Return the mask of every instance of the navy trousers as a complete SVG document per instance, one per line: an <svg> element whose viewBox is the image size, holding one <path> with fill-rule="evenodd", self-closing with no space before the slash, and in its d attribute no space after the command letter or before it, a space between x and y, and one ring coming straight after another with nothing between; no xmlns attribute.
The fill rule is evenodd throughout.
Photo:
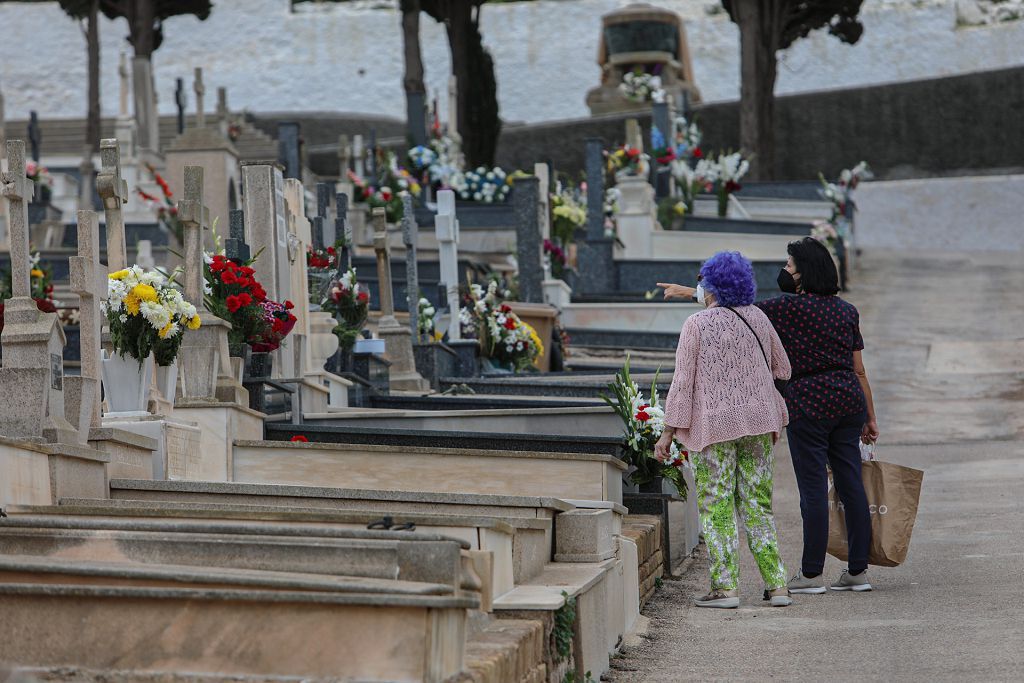
<svg viewBox="0 0 1024 683"><path fill-rule="evenodd" d="M800 495L800 505L803 522L803 541L802 570L805 575L822 573L827 548L829 524L828 489L826 464L832 468L834 484L845 510L849 547L848 567L851 573L859 573L866 569L871 536L871 524L869 508L862 480L859 441L866 414L857 414L834 419L811 419L802 417L790 422L787 428L788 441Z"/></svg>

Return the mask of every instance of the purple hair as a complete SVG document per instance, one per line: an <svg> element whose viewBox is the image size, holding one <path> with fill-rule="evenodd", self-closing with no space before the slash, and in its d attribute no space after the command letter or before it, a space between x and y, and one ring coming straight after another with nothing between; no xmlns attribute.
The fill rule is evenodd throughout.
<svg viewBox="0 0 1024 683"><path fill-rule="evenodd" d="M703 264L700 271L704 288L715 296L718 303L725 306L743 306L752 304L756 296L756 286L753 269L751 262L736 251L723 251L715 254Z"/></svg>

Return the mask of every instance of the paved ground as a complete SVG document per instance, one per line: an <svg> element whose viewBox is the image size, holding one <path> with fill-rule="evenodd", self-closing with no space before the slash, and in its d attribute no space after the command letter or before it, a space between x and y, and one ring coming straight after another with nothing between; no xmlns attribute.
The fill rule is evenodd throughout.
<svg viewBox="0 0 1024 683"><path fill-rule="evenodd" d="M866 362L875 392L882 436L879 458L925 470L921 507L908 561L902 567L869 569L875 592L796 596L794 607L770 609L760 603L761 583L749 553L743 548L741 608L732 612L692 608L690 598L707 590L707 569L703 548L684 580L666 582L646 613L653 620L645 641L614 660L610 680L621 682L712 680L937 680L1024 681L1024 506L1021 502L1024 470L1024 274L1018 259L994 256L907 255L868 254L849 298L861 309ZM790 570L798 569L801 530L796 487L785 443L778 450L775 504L784 557ZM836 577L843 565L829 557L825 576Z"/></svg>

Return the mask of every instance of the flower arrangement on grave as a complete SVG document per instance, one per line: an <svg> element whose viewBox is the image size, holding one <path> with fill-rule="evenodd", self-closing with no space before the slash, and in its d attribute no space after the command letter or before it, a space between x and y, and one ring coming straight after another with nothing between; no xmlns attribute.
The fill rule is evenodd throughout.
<svg viewBox="0 0 1024 683"><path fill-rule="evenodd" d="M657 222L666 230L679 229L682 220L685 216L687 211L685 200L675 197L667 197L657 202Z"/></svg>
<svg viewBox="0 0 1024 683"><path fill-rule="evenodd" d="M459 312L461 329L464 336L478 339L484 354L495 362L516 372L522 372L532 367L543 354L543 345L534 328L522 321L498 295L498 283L493 279L485 290L478 284L470 284L466 304Z"/></svg>
<svg viewBox="0 0 1024 683"><path fill-rule="evenodd" d="M511 189L512 178L500 167L489 169L481 166L474 170L463 173L459 172L454 173L449 179L449 185L462 200L486 203L500 203L506 200Z"/></svg>
<svg viewBox="0 0 1024 683"><path fill-rule="evenodd" d="M348 171L348 179L354 185L353 204L367 204L371 211L375 208L381 207L385 209L386 219L390 224L401 220L403 213L403 205L400 197L389 185L374 186L351 171Z"/></svg>
<svg viewBox="0 0 1024 683"><path fill-rule="evenodd" d="M811 237L825 245L834 259L838 258L838 254L837 247L841 237L833 222L825 220L815 220L812 226Z"/></svg>
<svg viewBox="0 0 1024 683"><path fill-rule="evenodd" d="M550 262L552 275L557 278L564 279L570 267L570 259L569 254L575 241L577 231L585 226L587 217L584 204L585 198L585 183L578 188L563 187L560 181L556 185L556 190L548 196L551 208L551 239L544 242L544 253Z"/></svg>
<svg viewBox="0 0 1024 683"><path fill-rule="evenodd" d="M37 186L49 189L53 188L54 180L48 169L32 159L25 162L25 172L27 179L33 181Z"/></svg>
<svg viewBox="0 0 1024 683"><path fill-rule="evenodd" d="M605 219L604 228L604 234L606 238L616 238L617 234L617 221L616 217L620 210L621 190L615 187L611 187L605 191L603 202L603 211Z"/></svg>
<svg viewBox="0 0 1024 683"><path fill-rule="evenodd" d="M543 251L545 258L549 260L552 276L558 279L564 279L568 266L568 258L564 250L555 242L546 238L543 242Z"/></svg>
<svg viewBox="0 0 1024 683"><path fill-rule="evenodd" d="M704 156L700 145L704 136L696 121L688 122L685 117L680 116L675 119L673 126L675 131L674 140L674 157L679 160L694 159L698 160Z"/></svg>
<svg viewBox="0 0 1024 683"><path fill-rule="evenodd" d="M213 314L231 323L232 328L228 335L231 354L237 357L243 355L244 344L260 343L266 334L268 325L262 303L266 301L266 292L256 278L250 261L242 265L235 263L222 254L206 255L204 272L206 284L206 305Z"/></svg>
<svg viewBox="0 0 1024 683"><path fill-rule="evenodd" d="M360 335L369 313L369 291L358 282L355 268L351 268L328 286L326 296L320 303L322 310L330 312L338 322L333 331L338 338L341 348L345 350L351 349Z"/></svg>
<svg viewBox="0 0 1024 683"><path fill-rule="evenodd" d="M164 274L158 271L146 271L137 265L109 274L107 298L101 305L101 310L106 314L113 351L122 357L129 356L141 364L153 353L159 366L169 366L175 361L186 329L195 330L202 325L195 306L185 300L181 293Z"/></svg>
<svg viewBox="0 0 1024 683"><path fill-rule="evenodd" d="M408 151L409 160L413 168L421 173L421 181L436 188L448 187L452 176L461 170L456 151L456 146L453 139L441 133L439 125L435 125L429 146L417 146Z"/></svg>
<svg viewBox="0 0 1024 683"><path fill-rule="evenodd" d="M602 393L602 397L623 421L622 457L631 468L630 478L634 483L643 484L650 482L657 477L663 477L672 481L681 497L685 499L687 495L687 485L681 469L688 466L688 452L673 439L669 460L661 461L655 458L655 446L664 429L664 411L659 402L657 387L658 372L651 383L648 400L630 375L629 355L622 368L617 372L613 381L608 386L611 396Z"/></svg>
<svg viewBox="0 0 1024 683"><path fill-rule="evenodd" d="M622 82L619 86L619 90L625 99L636 103L653 102L663 102L665 98L665 92L662 86L662 80L659 75L647 73L640 67L624 74Z"/></svg>
<svg viewBox="0 0 1024 683"><path fill-rule="evenodd" d="M57 307L60 302L53 300L52 267L47 263L42 262L40 254L36 252L30 256L30 295L36 303L37 309L43 312L57 312ZM4 270L0 279L0 332L2 332L4 325L3 315L5 308L4 302L13 296L12 274L10 270Z"/></svg>
<svg viewBox="0 0 1024 683"><path fill-rule="evenodd" d="M141 188L136 188L136 192L156 213L158 223L163 230L173 235L179 245L184 245L184 226L178 215L178 210L173 198L173 194L166 180L158 173L153 165L147 163L146 167L151 179L161 190L162 198L148 193Z"/></svg>
<svg viewBox="0 0 1024 683"><path fill-rule="evenodd" d="M839 183L840 187L847 187L851 190L854 190L862 180L868 180L873 179L874 175L866 161L863 160L851 169L843 169L840 174L839 179Z"/></svg>
<svg viewBox="0 0 1024 683"><path fill-rule="evenodd" d="M418 329L418 335L421 340L425 339L429 341L440 341L441 337L436 328L436 310L432 303L421 294L417 305L418 311L417 321Z"/></svg>
<svg viewBox="0 0 1024 683"><path fill-rule="evenodd" d="M627 144L621 146L610 152L606 152L607 165L608 171L617 177L628 176L641 176L646 177L649 171L649 156L638 149Z"/></svg>
<svg viewBox="0 0 1024 683"><path fill-rule="evenodd" d="M262 316L265 326L260 336L249 340L253 352L260 353L271 352L279 348L284 339L291 331L297 321L296 316L290 312L294 307L291 301L286 300L282 303L264 299L259 305L262 310Z"/></svg>
<svg viewBox="0 0 1024 683"><path fill-rule="evenodd" d="M744 158L741 152L734 152L729 154L721 153L716 157L702 159L697 163L694 175L705 183L705 189L716 194L718 202L718 215L723 218L727 216L729 196L733 193L741 189L740 181L749 170L749 160Z"/></svg>
<svg viewBox="0 0 1024 683"><path fill-rule="evenodd" d="M337 251L335 247L331 246L319 249L309 246L307 249L307 268L311 270L322 271L331 269L335 267L337 262Z"/></svg>

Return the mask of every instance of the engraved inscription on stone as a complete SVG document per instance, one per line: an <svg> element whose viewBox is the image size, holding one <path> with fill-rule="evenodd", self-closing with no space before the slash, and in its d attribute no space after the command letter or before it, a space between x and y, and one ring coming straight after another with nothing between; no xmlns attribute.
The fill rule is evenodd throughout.
<svg viewBox="0 0 1024 683"><path fill-rule="evenodd" d="M51 375L52 379L51 384L53 390L62 391L63 389L63 373L62 356L58 354L51 354Z"/></svg>

